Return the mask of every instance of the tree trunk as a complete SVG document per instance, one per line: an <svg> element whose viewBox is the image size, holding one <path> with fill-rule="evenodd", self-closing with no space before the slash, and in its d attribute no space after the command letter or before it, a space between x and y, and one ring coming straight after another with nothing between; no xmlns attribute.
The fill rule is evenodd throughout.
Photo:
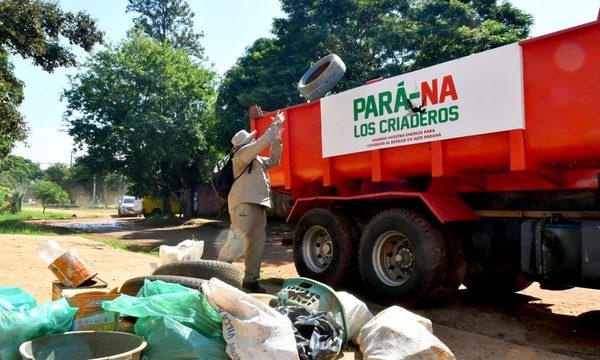
<svg viewBox="0 0 600 360"><path fill-rule="evenodd" d="M190 199L191 201L191 191L188 187L187 189L183 191L183 203L181 204L184 211L184 218L188 219L192 217L192 205Z"/></svg>

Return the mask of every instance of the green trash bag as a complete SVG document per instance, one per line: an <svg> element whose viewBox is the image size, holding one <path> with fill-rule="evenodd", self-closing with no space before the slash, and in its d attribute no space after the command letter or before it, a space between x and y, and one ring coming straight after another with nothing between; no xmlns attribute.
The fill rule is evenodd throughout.
<svg viewBox="0 0 600 360"><path fill-rule="evenodd" d="M70 307L65 298L43 304L38 306L33 296L20 289L13 287L0 286L0 359L7 360L19 360L18 348L23 342L43 336L69 331L74 316L78 309Z"/></svg>
<svg viewBox="0 0 600 360"><path fill-rule="evenodd" d="M219 339L206 337L197 331L174 320L169 317L147 317L138 319L135 325L134 330L137 335L144 337L148 344L147 348L142 352L142 360L183 359L201 359L230 360L225 351L225 344L222 338Z"/></svg>
<svg viewBox="0 0 600 360"><path fill-rule="evenodd" d="M142 354L144 359L227 359L223 337L221 318L199 291L176 284L167 283L159 280L155 281L145 280L137 296L122 295L114 300L102 302L102 306L105 310L118 312L125 316L132 316L138 318L134 327L135 334L145 338L148 344L147 348Z"/></svg>
<svg viewBox="0 0 600 360"><path fill-rule="evenodd" d="M212 338L222 338L222 321L218 314L199 291L176 284L166 283L160 280L154 281L145 280L144 285L136 297L123 294L114 300L102 302L103 308L108 311L118 312L125 316L131 316L141 318L151 316L161 316L168 317L193 329L205 336Z"/></svg>

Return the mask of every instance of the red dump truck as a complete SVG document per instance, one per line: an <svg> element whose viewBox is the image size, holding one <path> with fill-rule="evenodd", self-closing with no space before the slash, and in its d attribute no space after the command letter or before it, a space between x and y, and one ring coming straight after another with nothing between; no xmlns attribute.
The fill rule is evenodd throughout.
<svg viewBox="0 0 600 360"><path fill-rule="evenodd" d="M363 86L284 109L286 119L282 136L284 145L281 165L269 171L273 190L290 194L294 202L287 220L296 224L293 246L295 264L299 274L336 286L361 279L368 292L379 297L417 304L430 303L456 291L462 283L470 290L494 295L520 291L536 280L545 289L600 288L600 20L565 30L494 49L402 75L368 83ZM251 107L251 128L261 133L269 126L274 112L263 114Z"/></svg>

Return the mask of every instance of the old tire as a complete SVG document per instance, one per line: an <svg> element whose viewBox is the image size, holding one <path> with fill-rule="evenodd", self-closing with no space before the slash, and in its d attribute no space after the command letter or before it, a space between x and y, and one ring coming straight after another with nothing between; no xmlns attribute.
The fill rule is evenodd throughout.
<svg viewBox="0 0 600 360"><path fill-rule="evenodd" d="M443 238L439 230L434 225L418 214L409 210L401 209L393 209L384 211L374 217L366 226L360 241L359 254L359 268L364 285L368 293L389 301L394 301L398 300L404 302L409 306L416 306L429 305L436 302L436 298L444 287L446 280L446 271L448 267L447 249Z"/></svg>
<svg viewBox="0 0 600 360"><path fill-rule="evenodd" d="M159 267L153 272L153 275L174 275L198 278L207 280L214 277L219 279L226 283L240 289L242 282L242 272L235 266L226 262L210 260L199 260L197 261L185 261L166 264Z"/></svg>
<svg viewBox="0 0 600 360"><path fill-rule="evenodd" d="M326 209L312 209L303 216L296 227L293 244L294 261L297 272L300 276L310 278L327 284L334 288L342 285L350 273L352 273L356 256L356 241L353 230L349 222L342 216Z"/></svg>
<svg viewBox="0 0 600 360"><path fill-rule="evenodd" d="M151 275L147 276L141 276L132 278L127 280L123 283L119 289L120 293L129 295L136 296L139 291L144 284L144 280L148 280L153 281L160 280L169 283L174 283L179 284L186 287L200 291L200 287L205 280L191 277L168 275Z"/></svg>
<svg viewBox="0 0 600 360"><path fill-rule="evenodd" d="M300 93L306 100L311 101L322 97L334 87L344 75L346 67L340 57L334 54L330 54L319 60L305 73L297 84L297 88Z"/></svg>

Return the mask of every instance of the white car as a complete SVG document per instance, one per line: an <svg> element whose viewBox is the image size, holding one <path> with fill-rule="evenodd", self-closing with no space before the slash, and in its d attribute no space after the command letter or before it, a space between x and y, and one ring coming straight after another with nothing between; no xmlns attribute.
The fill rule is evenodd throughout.
<svg viewBox="0 0 600 360"><path fill-rule="evenodd" d="M142 214L142 199L137 199L133 196L124 196L119 200L118 211L118 216L128 216L130 215L135 216Z"/></svg>

